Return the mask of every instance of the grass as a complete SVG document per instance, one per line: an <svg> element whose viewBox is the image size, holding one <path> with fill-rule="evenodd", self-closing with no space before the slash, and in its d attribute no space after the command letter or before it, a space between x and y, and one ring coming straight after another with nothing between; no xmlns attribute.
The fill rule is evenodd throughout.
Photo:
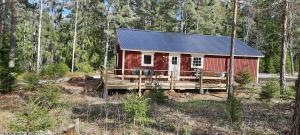
<svg viewBox="0 0 300 135"><path fill-rule="evenodd" d="M192 100L194 101L182 102L176 102L175 104L175 108L179 110L180 111L186 112L188 113L192 113L204 110L208 108L215 110L223 109L225 104L225 102L218 101L204 100Z"/></svg>
<svg viewBox="0 0 300 135"><path fill-rule="evenodd" d="M8 127L9 124L11 119L15 117L14 114L8 111L0 111L0 131L3 132L8 132L10 131Z"/></svg>
<svg viewBox="0 0 300 135"><path fill-rule="evenodd" d="M82 77L86 75L92 76L96 73L94 72L87 73L81 72L72 72L74 73L70 72L68 72L63 76L68 77Z"/></svg>

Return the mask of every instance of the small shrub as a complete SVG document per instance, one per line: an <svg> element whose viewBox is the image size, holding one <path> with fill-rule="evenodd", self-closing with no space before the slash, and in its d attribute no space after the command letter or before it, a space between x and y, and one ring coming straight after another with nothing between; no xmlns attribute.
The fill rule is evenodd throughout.
<svg viewBox="0 0 300 135"><path fill-rule="evenodd" d="M48 110L40 106L34 102L33 101L29 101L29 102L26 106L25 110L21 112L20 112L16 115L16 119L10 122L9 127L12 131L19 132L30 132L34 133L38 131L44 131L52 127L53 126L53 122L52 117L49 116L48 111Z"/></svg>
<svg viewBox="0 0 300 135"><path fill-rule="evenodd" d="M280 87L278 81L272 80L269 81L268 80L264 86L262 86L261 91L260 95L259 93L261 99L269 99L274 97L276 92L280 91Z"/></svg>
<svg viewBox="0 0 300 135"><path fill-rule="evenodd" d="M159 104L166 103L166 102L168 98L169 97L164 94L164 90L158 89L154 89L150 91L150 93L149 97L151 100L151 102L154 102Z"/></svg>
<svg viewBox="0 0 300 135"><path fill-rule="evenodd" d="M235 79L236 82L240 84L241 87L243 87L248 84L252 82L252 80L253 80L249 71L245 70L241 71L240 71Z"/></svg>
<svg viewBox="0 0 300 135"><path fill-rule="evenodd" d="M191 135L191 130L187 128L183 128L183 135Z"/></svg>
<svg viewBox="0 0 300 135"><path fill-rule="evenodd" d="M57 64L49 65L41 71L41 75L47 78L52 78L52 79L64 76L70 69L69 68L66 64L59 63L61 64Z"/></svg>
<svg viewBox="0 0 300 135"><path fill-rule="evenodd" d="M38 98L37 96L40 105L46 108L50 108L49 109L60 106L64 106L65 104L61 99L61 89L59 87L50 85L46 85L48 86L43 86L38 92Z"/></svg>
<svg viewBox="0 0 300 135"><path fill-rule="evenodd" d="M228 121L230 121L230 123L233 129L239 129L240 125L241 109L241 99L235 98L236 97L231 97L227 99L225 106L225 116Z"/></svg>
<svg viewBox="0 0 300 135"><path fill-rule="evenodd" d="M37 87L39 80L39 78L37 74L30 72L25 72L22 76L23 79L26 84L25 86L27 90L33 90Z"/></svg>
<svg viewBox="0 0 300 135"><path fill-rule="evenodd" d="M148 100L143 97L140 97L135 94L133 94L128 96L124 99L124 103L123 104L125 112L128 114L129 117L133 122L135 126L136 123L141 125L146 124L148 124L152 122L151 118L148 117L149 105Z"/></svg>
<svg viewBox="0 0 300 135"><path fill-rule="evenodd" d="M81 64L77 64L77 66L75 67L77 67L79 72L89 73L93 71L94 70L92 66L90 64L86 63L79 63Z"/></svg>
<svg viewBox="0 0 300 135"><path fill-rule="evenodd" d="M14 73L10 72L8 68L6 67L4 67L0 65L0 93L8 93L12 91L13 91L13 89L15 82L15 78L16 78Z"/></svg>
<svg viewBox="0 0 300 135"><path fill-rule="evenodd" d="M154 103L161 104L167 102L168 98L169 97L164 94L164 90L161 89L161 85L158 83L153 83L155 84L154 88L150 91L149 98L152 100L150 101Z"/></svg>
<svg viewBox="0 0 300 135"><path fill-rule="evenodd" d="M296 91L296 87L294 86L288 86L290 87L286 87L285 92L284 96L283 94L282 97L283 99L290 100L294 100L295 99Z"/></svg>

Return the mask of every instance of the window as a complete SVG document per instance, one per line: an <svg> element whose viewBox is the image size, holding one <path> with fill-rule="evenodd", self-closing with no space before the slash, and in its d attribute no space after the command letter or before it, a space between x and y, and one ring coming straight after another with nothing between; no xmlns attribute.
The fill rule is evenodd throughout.
<svg viewBox="0 0 300 135"><path fill-rule="evenodd" d="M151 64L151 55L144 55L144 64Z"/></svg>
<svg viewBox="0 0 300 135"><path fill-rule="evenodd" d="M194 68L203 68L203 56L193 56L192 58L192 62L191 65L192 63L191 67Z"/></svg>
<svg viewBox="0 0 300 135"><path fill-rule="evenodd" d="M153 65L154 58L154 54L152 53L148 53L144 52L143 54L142 52L142 66L153 66L154 64Z"/></svg>
<svg viewBox="0 0 300 135"><path fill-rule="evenodd" d="M172 57L172 63L173 65L177 65L177 64L178 60L177 62L177 57Z"/></svg>

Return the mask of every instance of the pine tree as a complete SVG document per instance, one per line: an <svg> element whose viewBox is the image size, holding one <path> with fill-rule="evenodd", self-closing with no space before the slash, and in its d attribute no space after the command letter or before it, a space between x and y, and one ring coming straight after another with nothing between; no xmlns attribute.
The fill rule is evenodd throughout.
<svg viewBox="0 0 300 135"><path fill-rule="evenodd" d="M233 13L232 30L231 41L230 62L229 73L229 77L228 77L229 79L228 86L227 90L228 88L228 99L232 98L233 96L234 98L233 82L234 84L234 49L235 45L236 31L236 26L237 10L237 0L234 0L233 3Z"/></svg>

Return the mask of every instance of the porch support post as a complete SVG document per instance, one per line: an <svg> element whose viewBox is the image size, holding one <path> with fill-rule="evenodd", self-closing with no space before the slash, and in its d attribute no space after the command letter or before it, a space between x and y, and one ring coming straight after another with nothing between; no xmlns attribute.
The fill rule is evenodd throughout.
<svg viewBox="0 0 300 135"><path fill-rule="evenodd" d="M259 64L260 58L257 58L257 70L256 79L256 83L260 82L259 81L259 77L258 79L259 75Z"/></svg>
<svg viewBox="0 0 300 135"><path fill-rule="evenodd" d="M141 88L142 84L141 86L142 82L142 70L139 70L139 78L138 91L139 89L138 94L140 98L142 96L142 92Z"/></svg>
<svg viewBox="0 0 300 135"><path fill-rule="evenodd" d="M125 61L125 50L122 50L122 80L124 80L124 75Z"/></svg>
<svg viewBox="0 0 300 135"><path fill-rule="evenodd" d="M174 73L175 72L171 71L171 77L170 75L171 80L170 85L170 89L171 91L174 90Z"/></svg>
<svg viewBox="0 0 300 135"><path fill-rule="evenodd" d="M200 85L199 94L204 94L203 87L203 73L204 72L200 71L200 75L199 82Z"/></svg>

